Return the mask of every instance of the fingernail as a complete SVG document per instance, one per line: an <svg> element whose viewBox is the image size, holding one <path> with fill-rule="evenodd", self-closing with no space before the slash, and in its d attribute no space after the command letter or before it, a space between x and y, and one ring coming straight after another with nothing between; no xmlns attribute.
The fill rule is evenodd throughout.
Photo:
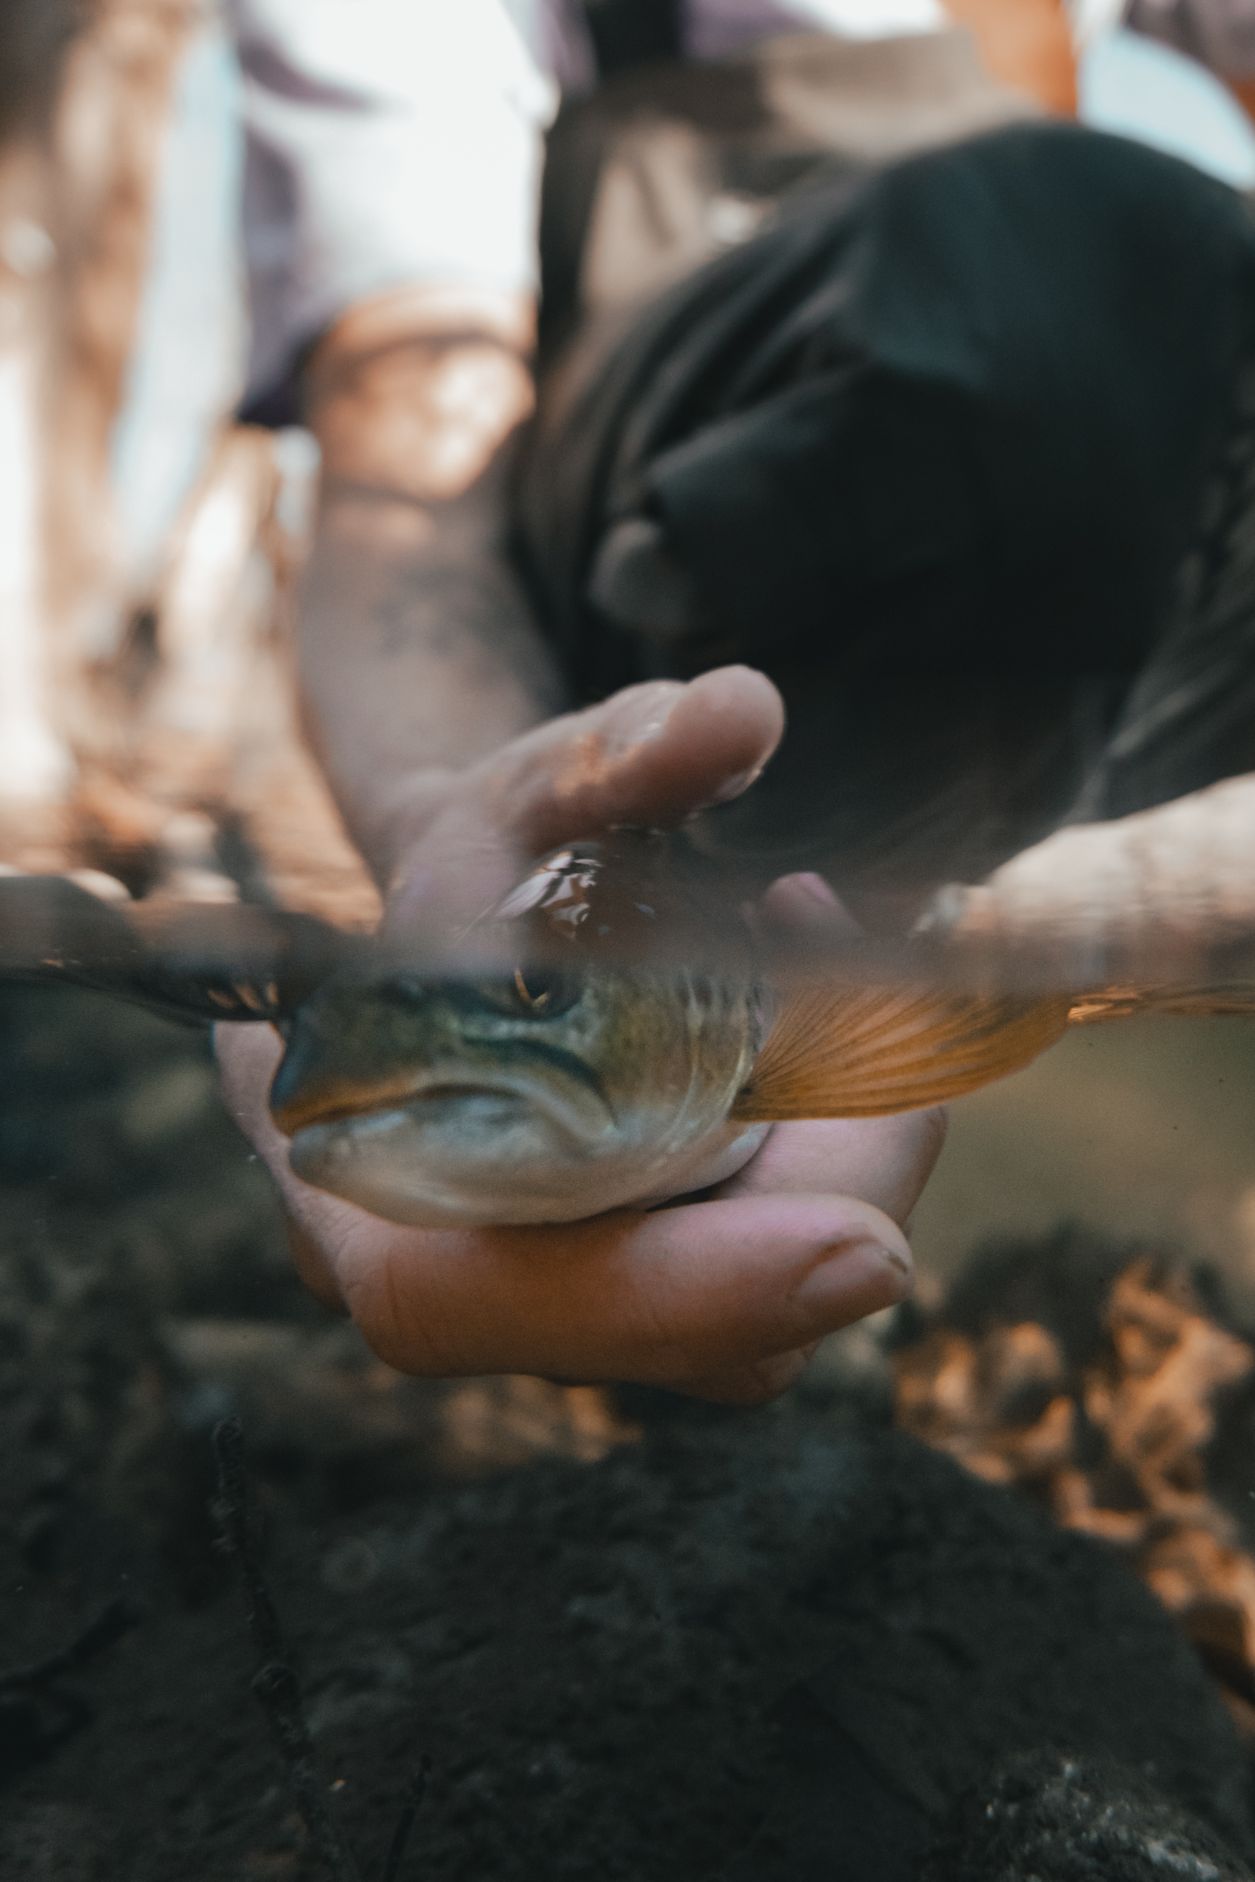
<svg viewBox="0 0 1255 1882"><path fill-rule="evenodd" d="M811 873L798 873L778 878L769 888L761 904L765 918L786 928L799 927L837 934L858 932L857 924L844 908L829 885L821 876Z"/></svg>
<svg viewBox="0 0 1255 1882"><path fill-rule="evenodd" d="M714 808L734 801L755 783L762 774L764 766L760 764L727 780L702 808Z"/></svg>
<svg viewBox="0 0 1255 1882"><path fill-rule="evenodd" d="M800 872L786 879L795 889L797 893L827 911L833 910L837 905L837 898L827 882L819 875L813 872Z"/></svg>
<svg viewBox="0 0 1255 1882"><path fill-rule="evenodd" d="M900 1302L910 1295L914 1282L913 1263L905 1249L870 1240L840 1242L826 1250L798 1285L794 1300L817 1326L839 1324Z"/></svg>

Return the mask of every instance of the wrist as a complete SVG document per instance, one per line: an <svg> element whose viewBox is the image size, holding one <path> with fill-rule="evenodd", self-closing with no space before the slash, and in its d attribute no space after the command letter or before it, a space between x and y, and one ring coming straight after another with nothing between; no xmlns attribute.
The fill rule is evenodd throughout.
<svg viewBox="0 0 1255 1882"><path fill-rule="evenodd" d="M533 408L534 386L528 358L495 332L477 329L412 335L368 352L341 353L308 378L305 415L322 454L324 487L381 498L406 499L425 505L447 505L471 491Z"/></svg>

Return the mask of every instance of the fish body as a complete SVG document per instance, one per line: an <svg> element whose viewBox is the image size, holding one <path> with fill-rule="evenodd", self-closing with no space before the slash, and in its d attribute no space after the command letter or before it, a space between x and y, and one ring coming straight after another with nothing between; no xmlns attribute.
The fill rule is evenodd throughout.
<svg viewBox="0 0 1255 1882"><path fill-rule="evenodd" d="M270 1101L297 1175L388 1220L430 1226L558 1223L691 1194L725 1179L749 1160L772 1123L791 1119L880 1116L943 1103L1024 1066L1075 1024L1147 1010L1206 1012L1255 1011L1252 987L1071 990L1053 994L983 994L930 984L857 985L812 978L782 988L766 984L748 925L722 900L710 901L665 839L623 834L612 842L571 846L548 858L499 906L463 936L468 968L458 979L335 974L296 1007ZM490 939L496 964L481 970Z"/></svg>
<svg viewBox="0 0 1255 1882"><path fill-rule="evenodd" d="M675 840L621 832L608 842L570 846L547 859L454 946L455 973L389 970L380 951L338 935L314 934L252 910L194 911L109 906L80 885L31 877L3 882L0 969L26 979L75 981L191 1016L274 1021L287 1040L270 1099L297 1175L386 1219L429 1226L556 1223L693 1194L722 1181L749 1160L775 1121L875 1117L947 1102L1025 1065L1075 1024L1148 1012L1255 1014L1255 984L1244 956L1199 960L1212 979L1090 984L1050 993L970 992L945 981L946 955L909 941L874 961L876 984L851 980L821 948L805 963L765 959L721 880ZM977 959L968 949L949 961L960 969Z"/></svg>

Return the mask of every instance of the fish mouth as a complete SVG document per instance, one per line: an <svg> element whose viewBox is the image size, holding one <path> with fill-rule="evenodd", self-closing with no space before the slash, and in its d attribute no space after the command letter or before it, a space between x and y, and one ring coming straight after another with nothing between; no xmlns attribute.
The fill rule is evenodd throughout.
<svg viewBox="0 0 1255 1882"><path fill-rule="evenodd" d="M460 1068L444 1073L437 1070L399 1089L394 1085L353 1085L328 1094L316 1107L292 1105L279 1110L276 1121L295 1141L314 1131L324 1143L330 1134L350 1136L394 1128L403 1122L436 1130L473 1117L480 1123L513 1123L528 1112L541 1112L566 1136L586 1142L591 1133L616 1123L615 1113L604 1091L586 1079L552 1072L541 1081L505 1073L479 1078Z"/></svg>
<svg viewBox="0 0 1255 1882"><path fill-rule="evenodd" d="M410 1113L420 1116L441 1106L495 1099L521 1104L521 1096L486 1082L451 1079L408 1089L402 1094L390 1088L382 1091L364 1090L343 1096L294 1123L296 1129L334 1126L387 1115Z"/></svg>

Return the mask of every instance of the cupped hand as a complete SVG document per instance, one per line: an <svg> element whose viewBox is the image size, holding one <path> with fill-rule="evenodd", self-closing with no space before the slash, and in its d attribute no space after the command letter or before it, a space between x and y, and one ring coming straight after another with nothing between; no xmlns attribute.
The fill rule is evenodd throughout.
<svg viewBox="0 0 1255 1882"><path fill-rule="evenodd" d="M650 1382L725 1402L758 1403L788 1386L822 1337L904 1297L911 1283L911 1259L902 1228L933 1167L944 1134L940 1113L777 1126L745 1169L703 1198L645 1212L623 1211L559 1227L422 1230L387 1223L296 1179L266 1101L281 1048L268 1028L221 1026L217 1045L228 1104L272 1172L287 1210L297 1268L315 1294L347 1309L376 1353L401 1370L435 1377L520 1371L564 1379ZM550 722L464 775L462 792L425 819L401 858L386 920L397 927L433 884L474 913L512 880L521 858L617 823L668 824L749 786L782 732L781 704L769 681L736 667L690 682L635 687L588 711ZM822 888L812 883L773 891L775 919L827 920Z"/></svg>

